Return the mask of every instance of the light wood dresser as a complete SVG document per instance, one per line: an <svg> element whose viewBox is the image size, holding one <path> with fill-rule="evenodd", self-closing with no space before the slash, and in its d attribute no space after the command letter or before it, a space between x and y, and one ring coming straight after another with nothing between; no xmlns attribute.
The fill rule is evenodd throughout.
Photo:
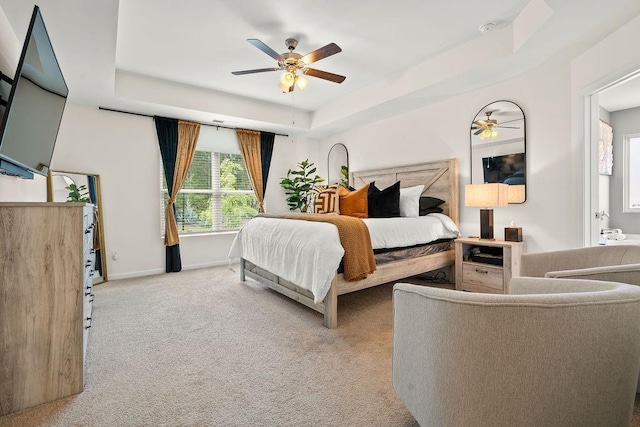
<svg viewBox="0 0 640 427"><path fill-rule="evenodd" d="M89 328L91 324L93 251L93 205L81 203L0 203L0 416L81 392L84 387L84 363Z"/></svg>

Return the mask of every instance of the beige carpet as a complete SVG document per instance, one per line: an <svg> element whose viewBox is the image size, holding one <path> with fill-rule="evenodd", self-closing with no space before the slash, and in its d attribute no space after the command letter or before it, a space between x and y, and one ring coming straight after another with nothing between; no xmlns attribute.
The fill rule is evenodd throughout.
<svg viewBox="0 0 640 427"><path fill-rule="evenodd" d="M391 385L391 359L392 325L391 284L339 297L339 328L331 331L323 327L321 315L251 281L241 284L236 273L221 267L107 283L96 287L96 297L89 343L85 391L78 395L0 418L0 426L417 426L416 422L396 396ZM637 400L633 426L640 426L640 404Z"/></svg>
<svg viewBox="0 0 640 427"><path fill-rule="evenodd" d="M237 274L223 267L111 282L96 287L92 329L90 333L84 393L2 418L0 426L332 426L407 426L418 425L395 394L391 383L391 285L385 285L339 298L339 328L331 331L323 327L321 315L250 280L243 284Z"/></svg>

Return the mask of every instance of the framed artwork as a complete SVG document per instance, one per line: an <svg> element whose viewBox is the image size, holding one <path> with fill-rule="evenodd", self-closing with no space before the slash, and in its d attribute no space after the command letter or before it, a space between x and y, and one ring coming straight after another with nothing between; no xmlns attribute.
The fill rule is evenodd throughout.
<svg viewBox="0 0 640 427"><path fill-rule="evenodd" d="M604 175L612 175L613 155L613 147L612 143L613 139L613 130L610 125L600 120L599 123L599 136L598 140L599 156L599 174Z"/></svg>

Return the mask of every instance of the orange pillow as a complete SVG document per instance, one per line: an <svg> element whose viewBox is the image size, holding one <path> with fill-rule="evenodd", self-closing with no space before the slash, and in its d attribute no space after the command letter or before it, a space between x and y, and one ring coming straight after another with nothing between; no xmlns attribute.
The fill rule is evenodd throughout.
<svg viewBox="0 0 640 427"><path fill-rule="evenodd" d="M340 214L361 218L368 218L367 207L367 199L369 183L363 187L354 191L350 191L343 186L340 186L339 191L339 204Z"/></svg>

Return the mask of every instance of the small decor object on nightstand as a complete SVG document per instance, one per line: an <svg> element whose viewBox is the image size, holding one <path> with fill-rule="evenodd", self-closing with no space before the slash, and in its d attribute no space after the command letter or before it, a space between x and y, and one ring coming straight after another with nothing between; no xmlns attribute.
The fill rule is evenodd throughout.
<svg viewBox="0 0 640 427"><path fill-rule="evenodd" d="M505 227L505 241L520 242L522 241L522 228L520 227L516 227L514 221L512 221L509 227Z"/></svg>

